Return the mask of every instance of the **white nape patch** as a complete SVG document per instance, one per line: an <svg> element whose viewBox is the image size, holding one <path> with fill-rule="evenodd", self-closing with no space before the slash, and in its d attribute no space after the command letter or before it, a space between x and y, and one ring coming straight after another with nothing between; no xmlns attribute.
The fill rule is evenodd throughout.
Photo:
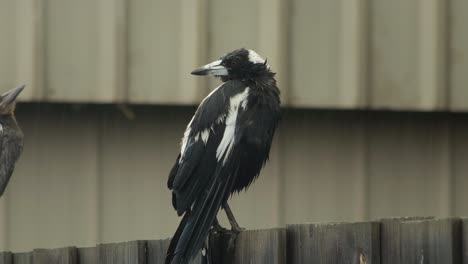
<svg viewBox="0 0 468 264"><path fill-rule="evenodd" d="M204 248L203 247L201 252L203 256L206 256L206 249Z"/></svg>
<svg viewBox="0 0 468 264"><path fill-rule="evenodd" d="M254 51L252 50L248 50L249 56L249 61L256 64L257 63L265 63L265 60L258 54Z"/></svg>
<svg viewBox="0 0 468 264"><path fill-rule="evenodd" d="M233 145L235 134L235 128L239 107L240 106L245 110L247 106L247 99L249 92L249 87L246 87L245 91L230 98L230 107L225 121L226 127L224 132L223 137L217 149L216 153L216 157L219 162L224 156L223 164L225 164L230 153Z"/></svg>
<svg viewBox="0 0 468 264"><path fill-rule="evenodd" d="M3 132L3 127L1 123L0 126L0 133Z"/></svg>

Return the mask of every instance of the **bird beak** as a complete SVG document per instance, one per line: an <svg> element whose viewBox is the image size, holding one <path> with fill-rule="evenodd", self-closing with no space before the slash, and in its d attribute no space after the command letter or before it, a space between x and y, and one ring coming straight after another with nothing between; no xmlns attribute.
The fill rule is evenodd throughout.
<svg viewBox="0 0 468 264"><path fill-rule="evenodd" d="M222 60L218 60L203 66L191 72L191 74L196 75L210 75L221 76L228 75L228 70L222 65L221 64Z"/></svg>
<svg viewBox="0 0 468 264"><path fill-rule="evenodd" d="M22 85L9 91L5 93L0 96L0 109L7 109L12 106L18 96L22 91L25 87L25 85Z"/></svg>

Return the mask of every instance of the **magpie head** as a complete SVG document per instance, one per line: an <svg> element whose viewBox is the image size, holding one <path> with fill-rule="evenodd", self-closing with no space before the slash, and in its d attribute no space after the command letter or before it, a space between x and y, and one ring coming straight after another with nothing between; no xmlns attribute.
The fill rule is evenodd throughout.
<svg viewBox="0 0 468 264"><path fill-rule="evenodd" d="M16 104L16 99L20 93L21 93L25 86L26 85L23 85L18 87L4 93L4 94L0 95L0 116L11 115L13 114Z"/></svg>
<svg viewBox="0 0 468 264"><path fill-rule="evenodd" d="M224 81L231 80L240 80L253 79L267 73L271 73L270 68L266 61L258 55L255 51L242 48L242 49L235 50L225 55L218 60L203 66L193 71L192 74L197 75L213 75L219 77Z"/></svg>

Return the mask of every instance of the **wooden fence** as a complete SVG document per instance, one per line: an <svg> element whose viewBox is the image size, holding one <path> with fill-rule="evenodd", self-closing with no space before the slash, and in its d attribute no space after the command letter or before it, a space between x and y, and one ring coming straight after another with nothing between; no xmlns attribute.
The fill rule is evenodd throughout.
<svg viewBox="0 0 468 264"><path fill-rule="evenodd" d="M429 218L408 218L386 219L368 222L311 224L289 225L285 228L249 231L242 232L235 240L229 234L217 234L212 236L210 240L211 254L214 263L240 263L244 264L253 263L331 263L362 264L379 263L386 264L409 263L427 264L432 263L448 264L457 263L468 263L468 219L455 218L437 219ZM16 253L6 252L0 253L0 264L92 264L96 263L135 264L164 263L164 258L169 239L163 240L135 241L111 244L104 244L89 248L81 248L71 247L56 249L37 249L27 253ZM200 263L199 257L194 263Z"/></svg>

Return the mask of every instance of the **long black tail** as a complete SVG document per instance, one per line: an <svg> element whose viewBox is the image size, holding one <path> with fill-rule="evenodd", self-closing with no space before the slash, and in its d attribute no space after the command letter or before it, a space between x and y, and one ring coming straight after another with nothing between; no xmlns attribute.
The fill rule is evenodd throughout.
<svg viewBox="0 0 468 264"><path fill-rule="evenodd" d="M189 209L184 215L175 233L170 242L170 244L167 251L165 260L165 264L171 264L172 261L175 255L176 249L182 233L186 226L191 214L191 212Z"/></svg>
<svg viewBox="0 0 468 264"><path fill-rule="evenodd" d="M237 170L233 171L225 168L218 168L215 174L214 181L207 187L207 191L196 201L191 212L186 212L172 240L167 253L166 264L187 264L191 259L197 255L208 235L210 229L223 202L229 195L234 179L233 175L237 175Z"/></svg>

